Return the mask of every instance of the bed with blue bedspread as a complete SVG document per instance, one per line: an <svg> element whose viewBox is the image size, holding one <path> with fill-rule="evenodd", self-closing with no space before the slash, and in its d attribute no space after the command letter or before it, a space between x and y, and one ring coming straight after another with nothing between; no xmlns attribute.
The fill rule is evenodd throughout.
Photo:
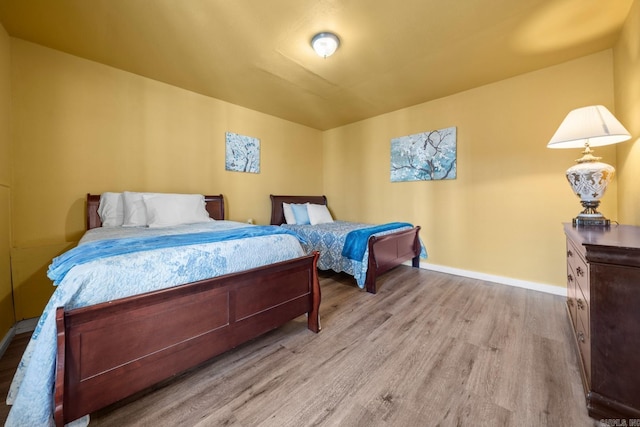
<svg viewBox="0 0 640 427"><path fill-rule="evenodd" d="M308 328L318 333L320 293L316 270L317 254L306 255L298 236L279 227L256 226L224 220L223 196L207 196L209 214L217 221L157 228L139 227L101 227L97 211L100 197L88 195L89 230L76 247L54 259L47 273L57 287L41 316L13 380L7 400L11 407L6 426L61 425L72 422L79 425L88 424L88 414L196 365L306 313Z"/></svg>
<svg viewBox="0 0 640 427"><path fill-rule="evenodd" d="M364 288L371 293L377 293L377 276L411 259L413 267L419 267L420 257L426 258L426 251L419 237L420 227L404 222L393 222L382 224L370 224L333 220L325 209L325 215L319 214L314 222L313 212L309 211L302 221L287 220L285 208L289 205L295 208L304 206L308 209L327 206L326 196L293 196L271 195L272 207L271 223L292 231L302 237L304 247L307 252L316 251L320 253L318 264L319 269L346 273L353 276L360 288Z"/></svg>

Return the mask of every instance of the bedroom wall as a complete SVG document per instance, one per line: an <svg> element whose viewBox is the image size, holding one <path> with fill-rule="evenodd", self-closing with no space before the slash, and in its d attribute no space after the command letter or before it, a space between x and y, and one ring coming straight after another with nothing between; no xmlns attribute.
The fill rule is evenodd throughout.
<svg viewBox="0 0 640 427"><path fill-rule="evenodd" d="M11 39L12 75L15 174L12 183L0 183L0 191L14 191L12 264L17 320L38 316L53 289L45 274L51 258L74 245L84 229L84 193L128 190L224 193L229 218L243 221L250 217L263 224L269 219L269 193L327 194L332 212L339 218L366 221L407 220L423 226L422 236L430 253L429 264L564 287L564 244L561 225L581 209L564 178L564 172L580 154L569 150L546 150L547 141L570 109L599 102L613 109L613 51L609 51L329 131L324 133L17 39ZM389 150L390 138L456 125L458 132L458 179L450 181L401 183L389 183ZM622 86L635 90L622 105L616 99L617 114L634 134L625 116L637 117L637 24L627 22L626 38L616 48L616 95ZM262 173L255 175L224 171L224 131L233 131L262 139ZM632 143L597 149L607 162L618 167L621 194L630 190L637 202L640 191L634 179L627 178L640 161ZM615 180L600 209L611 219L634 216L636 223L640 209L630 196L621 201L618 215L617 184ZM616 164L616 149L627 165ZM638 12L638 0L629 18ZM629 52L621 57L621 45ZM0 159L0 177L4 166Z"/></svg>
<svg viewBox="0 0 640 427"><path fill-rule="evenodd" d="M562 223L569 221L582 210L578 198L573 194L563 173L580 155L580 150L550 150L545 146L570 109L592 104L603 104L614 110L612 52L608 50L587 57L513 78L324 132L324 188L332 211L338 218L371 222L402 220L422 225L421 236L429 253L428 263L437 268L443 267L545 285L566 287L565 245ZM390 142L393 138L453 126L457 126L457 180L390 183ZM617 219L615 180L603 200L601 210L608 218ZM616 164L615 147L602 147L596 152L612 165Z"/></svg>
<svg viewBox="0 0 640 427"><path fill-rule="evenodd" d="M640 0L635 0L624 26L622 33L613 50L614 56L615 100L618 117L632 135L632 140L616 145L618 160L617 170L618 178L618 203L619 219L621 223L640 226L640 62Z"/></svg>
<svg viewBox="0 0 640 427"><path fill-rule="evenodd" d="M224 194L228 219L244 221L251 217L258 223L267 224L270 217L270 193L315 194L322 192L322 132L66 54L12 37L12 78L14 107L15 169L13 184L13 273L17 320L39 316L53 288L46 276L46 269L52 258L75 244L85 229L84 201L87 192L124 191L186 192ZM255 174L225 171L225 131L256 137L261 140L261 173Z"/></svg>
<svg viewBox="0 0 640 427"><path fill-rule="evenodd" d="M3 26L0 25L0 345L3 338L11 328L15 321L12 294L10 259L11 237L11 214L10 210L11 188L11 142L11 133L10 108L11 104L10 73L10 39Z"/></svg>

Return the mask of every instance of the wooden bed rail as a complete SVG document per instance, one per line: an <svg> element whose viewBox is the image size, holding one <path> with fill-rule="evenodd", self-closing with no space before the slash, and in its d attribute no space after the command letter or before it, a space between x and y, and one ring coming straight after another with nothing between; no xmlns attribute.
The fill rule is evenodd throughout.
<svg viewBox="0 0 640 427"><path fill-rule="evenodd" d="M370 238L368 244L369 252L365 285L367 292L375 294L377 290L376 280L378 276L411 258L413 267L418 268L420 264L421 245L419 236L420 226L416 226L411 229L396 232ZM301 196L275 195L271 194L271 225L277 225L286 224L284 213L283 203L297 204L304 203L327 205L327 199L325 195L315 196Z"/></svg>
<svg viewBox="0 0 640 427"><path fill-rule="evenodd" d="M368 265L365 285L367 292L375 294L377 291L376 280L378 276L400 264L411 259L413 267L418 268L421 250L419 237L420 225L416 227L386 235L376 236L371 236L368 242L369 252Z"/></svg>
<svg viewBox="0 0 640 427"><path fill-rule="evenodd" d="M307 313L307 327L314 332L320 332L319 308L321 296L317 270L318 252L302 257L245 271L108 302L66 311L61 306L56 313L57 335L57 352L54 413L55 424L60 426L111 404L172 376L191 368L302 315Z"/></svg>

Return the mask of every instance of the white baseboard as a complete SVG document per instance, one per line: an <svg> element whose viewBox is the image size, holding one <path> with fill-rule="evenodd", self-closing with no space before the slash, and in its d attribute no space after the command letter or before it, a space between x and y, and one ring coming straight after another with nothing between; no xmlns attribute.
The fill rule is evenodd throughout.
<svg viewBox="0 0 640 427"><path fill-rule="evenodd" d="M21 333L30 332L34 330L39 319L40 318L34 318L30 319L23 320L15 324L10 329L5 335L0 343L0 358L4 354L6 350L9 346L14 336Z"/></svg>
<svg viewBox="0 0 640 427"><path fill-rule="evenodd" d="M20 333L30 332L34 331L37 324L39 320L39 317L35 317L37 318L32 318L23 320L19 322L15 325L16 329L16 334L22 334Z"/></svg>
<svg viewBox="0 0 640 427"><path fill-rule="evenodd" d="M533 290L566 297L566 288L546 284L542 284L523 280L471 271L422 262L420 264L420 268L441 272L454 275L466 277L511 286Z"/></svg>
<svg viewBox="0 0 640 427"><path fill-rule="evenodd" d="M3 356L15 334L15 324L7 333L0 342L0 358Z"/></svg>

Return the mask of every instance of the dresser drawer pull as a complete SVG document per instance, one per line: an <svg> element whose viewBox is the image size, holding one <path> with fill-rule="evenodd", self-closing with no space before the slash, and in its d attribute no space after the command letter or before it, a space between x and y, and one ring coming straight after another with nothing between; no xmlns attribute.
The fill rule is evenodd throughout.
<svg viewBox="0 0 640 427"><path fill-rule="evenodd" d="M578 276L584 276L584 271L579 265L576 270L577 277Z"/></svg>
<svg viewBox="0 0 640 427"><path fill-rule="evenodd" d="M579 341L583 343L585 342L585 337L583 332L581 331L579 331L577 335Z"/></svg>
<svg viewBox="0 0 640 427"><path fill-rule="evenodd" d="M571 250L567 250L567 257L573 257L573 252Z"/></svg>
<svg viewBox="0 0 640 427"><path fill-rule="evenodd" d="M569 298L567 301L568 306L572 307L573 305L573 299Z"/></svg>
<svg viewBox="0 0 640 427"><path fill-rule="evenodd" d="M573 282L574 278L573 278L572 274L568 274L567 277L567 279L569 283Z"/></svg>
<svg viewBox="0 0 640 427"><path fill-rule="evenodd" d="M576 301L578 309L582 310L583 308L584 310L584 304L583 300L579 299L576 300L578 301Z"/></svg>

